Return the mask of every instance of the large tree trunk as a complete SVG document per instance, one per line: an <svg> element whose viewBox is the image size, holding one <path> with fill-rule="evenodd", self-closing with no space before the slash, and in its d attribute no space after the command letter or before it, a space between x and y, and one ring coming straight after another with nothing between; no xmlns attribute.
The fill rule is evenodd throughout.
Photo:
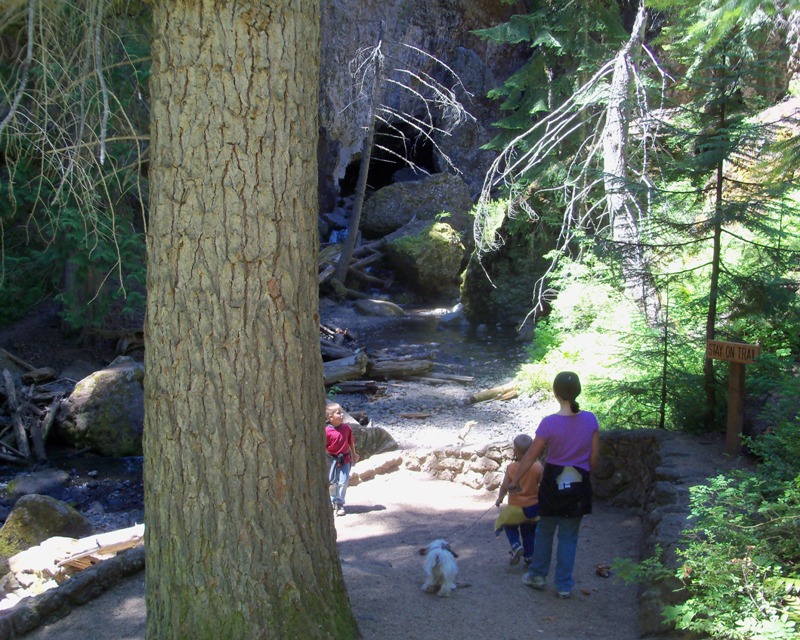
<svg viewBox="0 0 800 640"><path fill-rule="evenodd" d="M318 334L316 216L319 0L280 0L268 3L202 0L197 2L155 1L152 102L151 218L148 233L148 280L145 399L145 481L148 639L355 638L357 634L339 563L324 466L324 394Z"/></svg>

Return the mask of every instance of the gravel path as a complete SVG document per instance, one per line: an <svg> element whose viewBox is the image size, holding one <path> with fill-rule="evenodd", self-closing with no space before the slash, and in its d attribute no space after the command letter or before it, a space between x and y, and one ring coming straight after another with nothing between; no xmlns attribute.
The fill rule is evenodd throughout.
<svg viewBox="0 0 800 640"><path fill-rule="evenodd" d="M583 520L575 572L576 584L571 600L558 600L553 589L537 592L521 584L523 565L509 566L506 540L493 536L494 495L452 483L438 481L419 473L402 470L357 485L348 492L348 515L336 519L337 542L351 604L364 640L467 640L489 637L505 640L542 637L557 640L633 640L638 638L636 588L596 574L595 567L623 556L634 560L640 533L640 519L630 512L597 503L594 513ZM125 580L94 601L75 609L65 618L25 636L26 640L145 640L144 572ZM437 537L448 537L459 555L459 587L446 599L422 592L424 560L417 551Z"/></svg>

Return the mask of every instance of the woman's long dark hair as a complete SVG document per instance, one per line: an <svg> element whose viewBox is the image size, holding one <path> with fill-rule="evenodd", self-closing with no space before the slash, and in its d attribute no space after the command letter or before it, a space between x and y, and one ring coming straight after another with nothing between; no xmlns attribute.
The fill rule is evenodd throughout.
<svg viewBox="0 0 800 640"><path fill-rule="evenodd" d="M582 389L580 381L577 375L573 372L568 371L564 371L557 374L553 383L553 391L561 398L569 402L572 413L577 413L581 410L576 399L580 394Z"/></svg>

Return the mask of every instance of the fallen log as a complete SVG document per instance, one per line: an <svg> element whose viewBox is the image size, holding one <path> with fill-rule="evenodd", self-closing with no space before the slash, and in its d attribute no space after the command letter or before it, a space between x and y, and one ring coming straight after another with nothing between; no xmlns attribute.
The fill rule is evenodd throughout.
<svg viewBox="0 0 800 640"><path fill-rule="evenodd" d="M324 339L320 339L320 349L323 359L329 359L327 360L345 358L354 355L353 350L341 345L336 344L332 341Z"/></svg>
<svg viewBox="0 0 800 640"><path fill-rule="evenodd" d="M143 542L145 524L141 524L131 527L78 539L61 537L52 537L35 546L16 554L8 559L9 570L13 573L45 573L54 576L62 572L64 567L82 570L122 551L137 546Z"/></svg>
<svg viewBox="0 0 800 640"><path fill-rule="evenodd" d="M329 327L325 325L319 324L320 332L332 338L336 335L337 329L333 327Z"/></svg>
<svg viewBox="0 0 800 640"><path fill-rule="evenodd" d="M374 252L367 256L351 263L348 269L359 270L383 258L383 254L380 252Z"/></svg>
<svg viewBox="0 0 800 640"><path fill-rule="evenodd" d="M401 413L397 415L400 417L406 419L425 419L430 418L432 414L428 413L417 413L411 412L413 413Z"/></svg>
<svg viewBox="0 0 800 640"><path fill-rule="evenodd" d="M319 273L318 280L318 285L321 285L325 283L334 275L335 271L335 266L328 266Z"/></svg>
<svg viewBox="0 0 800 640"><path fill-rule="evenodd" d="M377 393L385 389L385 386L379 385L376 381L370 380L352 380L350 381L340 381L334 384L338 392L338 393L347 394L361 393L366 394L372 394Z"/></svg>
<svg viewBox="0 0 800 640"><path fill-rule="evenodd" d="M4 368L3 373L6 395L6 402L8 407L15 433L18 450L21 456L26 459L30 458L30 449L27 436L22 419L20 407L17 399L16 388L13 380L8 370Z"/></svg>
<svg viewBox="0 0 800 640"><path fill-rule="evenodd" d="M358 299L370 299L369 295L346 287L341 281L334 278L331 278L329 282L331 287L337 296Z"/></svg>
<svg viewBox="0 0 800 640"><path fill-rule="evenodd" d="M52 428L56 415L60 401L59 397L53 399L43 419L40 427L42 440L44 442L46 441Z"/></svg>
<svg viewBox="0 0 800 640"><path fill-rule="evenodd" d="M473 404L479 402L494 400L507 400L517 396L518 390L514 382L494 387L474 393L469 397L469 402Z"/></svg>
<svg viewBox="0 0 800 640"><path fill-rule="evenodd" d="M140 524L128 528L77 540L76 550L67 557L55 563L59 567L68 567L83 569L99 561L115 555L120 552L137 546L143 542L145 524ZM88 547L82 551L77 551L83 546Z"/></svg>
<svg viewBox="0 0 800 640"><path fill-rule="evenodd" d="M354 380L363 376L367 369L368 358L365 352L361 352L351 356L323 363L324 385L329 386L344 380Z"/></svg>
<svg viewBox="0 0 800 640"><path fill-rule="evenodd" d="M46 456L43 435L38 421L34 420L30 426L31 441L33 445L33 449L35 456L38 461L46 461Z"/></svg>
<svg viewBox="0 0 800 640"><path fill-rule="evenodd" d="M11 455L7 453L0 451L0 460L8 464L11 464L23 467L27 467L29 465L29 461L22 458L18 456ZM1 447L6 445L0 445Z"/></svg>
<svg viewBox="0 0 800 640"><path fill-rule="evenodd" d="M43 367L28 371L21 376L21 381L25 384L41 384L56 380L56 373L54 369L50 367Z"/></svg>
<svg viewBox="0 0 800 640"><path fill-rule="evenodd" d="M341 244L331 244L322 248L321 248L318 254L318 265L322 265L328 263L336 264L341 254Z"/></svg>
<svg viewBox="0 0 800 640"><path fill-rule="evenodd" d="M512 389L503 394L502 394L495 398L495 400L501 400L499 401L509 400L517 397L518 393L516 389Z"/></svg>
<svg viewBox="0 0 800 640"><path fill-rule="evenodd" d="M449 381L463 383L468 383L474 381L474 376L465 376L461 375L444 373L436 372L431 372L425 375L427 378L431 378L438 379L444 381Z"/></svg>
<svg viewBox="0 0 800 640"><path fill-rule="evenodd" d="M432 360L435 358L435 354L431 352L420 352L418 353L412 353L401 355L393 355L389 353L371 353L370 356L371 361L376 362L386 361L393 362L401 362L421 360Z"/></svg>
<svg viewBox="0 0 800 640"><path fill-rule="evenodd" d="M425 383L436 386L448 384L448 381L437 378L430 377L426 376L410 376L406 379L414 381Z"/></svg>
<svg viewBox="0 0 800 640"><path fill-rule="evenodd" d="M429 371L433 366L433 361L428 359L414 360L389 360L387 359L375 360L370 359L367 366L367 374L371 377L388 379L389 378L407 378L411 376L420 375Z"/></svg>
<svg viewBox="0 0 800 640"><path fill-rule="evenodd" d="M37 368L30 364L8 351L4 349L0 348L0 355L4 356L16 364L21 366L27 370L32 371Z"/></svg>
<svg viewBox="0 0 800 640"><path fill-rule="evenodd" d="M385 289L390 285L390 281L371 275L351 267L348 270L348 275L355 277L366 282L380 286Z"/></svg>
<svg viewBox="0 0 800 640"><path fill-rule="evenodd" d="M321 324L320 325L320 332L329 337L333 339L340 334L344 335L347 339L354 340L358 340L358 336L351 330L347 328L331 327Z"/></svg>

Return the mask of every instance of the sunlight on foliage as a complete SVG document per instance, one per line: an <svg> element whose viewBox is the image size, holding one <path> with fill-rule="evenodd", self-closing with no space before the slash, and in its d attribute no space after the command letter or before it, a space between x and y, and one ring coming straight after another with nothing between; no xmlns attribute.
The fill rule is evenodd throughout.
<svg viewBox="0 0 800 640"><path fill-rule="evenodd" d="M590 261L591 265L564 261L553 283L558 292L547 320L537 322L534 341L531 347L531 362L520 369L516 378L526 392L537 395L551 393L553 376L560 370L575 370L581 378L583 386L581 401L595 410L603 400L593 392L593 384L601 380L623 378L631 373L620 360L624 351L622 337L631 331L637 315L636 307L607 281L611 274L603 269L601 264Z"/></svg>
<svg viewBox="0 0 800 640"><path fill-rule="evenodd" d="M667 616L681 628L710 634L714 637L743 639L757 637L786 638L796 637L796 622L791 619L791 603L787 601L786 584L792 584L800 575L797 560L800 555L800 541L797 522L800 511L800 488L796 483L768 484L758 475L741 471L709 479L708 484L691 487L691 529L686 532L687 545L678 552L681 562L678 573L690 595L686 602L668 609Z"/></svg>

